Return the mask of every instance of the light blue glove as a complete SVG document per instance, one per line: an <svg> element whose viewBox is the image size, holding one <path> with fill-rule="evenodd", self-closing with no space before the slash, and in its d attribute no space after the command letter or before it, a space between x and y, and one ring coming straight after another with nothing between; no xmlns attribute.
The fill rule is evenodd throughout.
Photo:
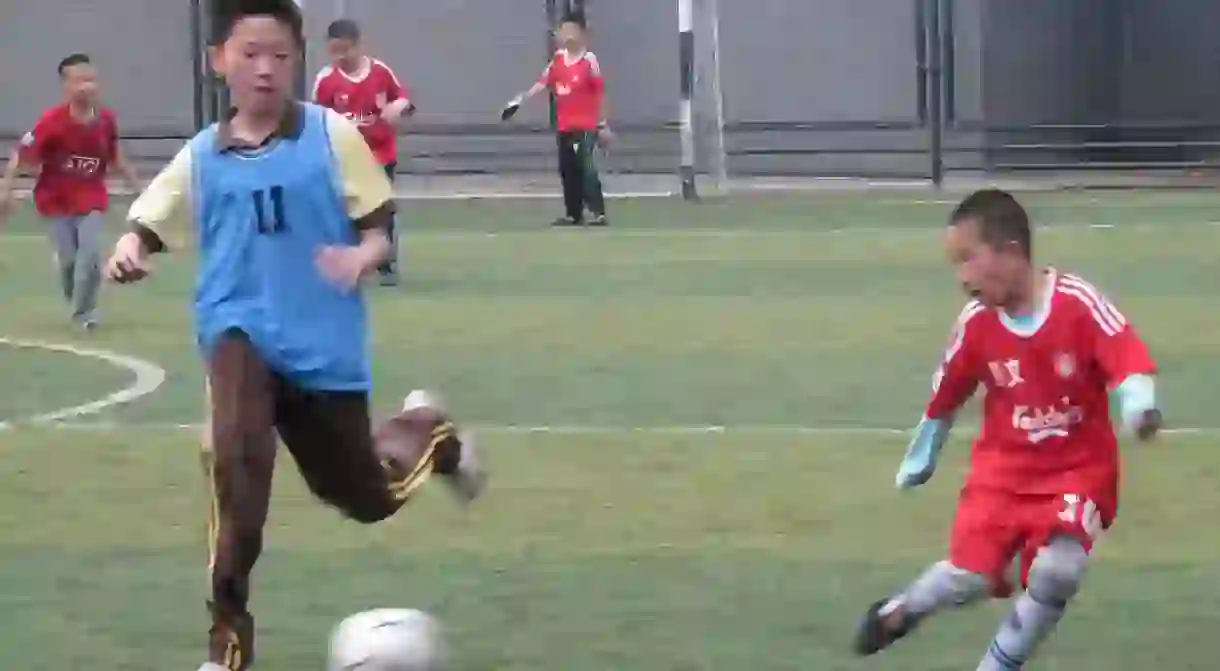
<svg viewBox="0 0 1220 671"><path fill-rule="evenodd" d="M916 428L915 435L909 444L895 479L896 486L900 489L907 489L924 484L931 478L935 470L938 457L951 427L951 422L943 420L931 420L925 417Z"/></svg>
<svg viewBox="0 0 1220 671"><path fill-rule="evenodd" d="M1118 398L1121 420L1125 429L1130 432L1137 433L1141 431L1146 413L1157 409L1154 378L1148 375L1140 374L1128 376L1115 390L1115 394Z"/></svg>

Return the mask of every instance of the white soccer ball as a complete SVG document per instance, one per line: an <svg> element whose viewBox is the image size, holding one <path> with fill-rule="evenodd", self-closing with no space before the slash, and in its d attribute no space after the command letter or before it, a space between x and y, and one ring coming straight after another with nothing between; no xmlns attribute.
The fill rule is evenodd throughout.
<svg viewBox="0 0 1220 671"><path fill-rule="evenodd" d="M333 631L330 642L328 671L442 671L445 666L446 651L439 622L424 611L409 609L377 609L357 613L346 618Z"/></svg>

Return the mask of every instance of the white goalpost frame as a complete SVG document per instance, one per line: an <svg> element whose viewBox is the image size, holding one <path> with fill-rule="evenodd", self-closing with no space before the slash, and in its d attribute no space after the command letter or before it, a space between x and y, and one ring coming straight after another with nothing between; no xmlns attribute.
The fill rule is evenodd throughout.
<svg viewBox="0 0 1220 671"><path fill-rule="evenodd" d="M683 197L689 200L697 200L699 192L695 186L701 162L711 185L704 183L701 191L722 192L728 188L727 163L724 135L724 104L720 81L720 44L718 0L677 0L678 6L680 79L679 126L681 152L679 172Z"/></svg>
<svg viewBox="0 0 1220 671"><path fill-rule="evenodd" d="M679 84L680 92L679 109L680 163L681 194L684 200L698 200L695 178L696 153L693 116L693 98L695 73L694 0L678 0L679 62L680 71Z"/></svg>
<svg viewBox="0 0 1220 671"><path fill-rule="evenodd" d="M709 63L708 81L709 91L712 98L713 132L714 149L712 153L711 167L714 177L717 191L727 191L729 182L724 130L725 123L723 94L721 87L720 52L720 26L718 6L718 0L704 0L709 24L707 56Z"/></svg>

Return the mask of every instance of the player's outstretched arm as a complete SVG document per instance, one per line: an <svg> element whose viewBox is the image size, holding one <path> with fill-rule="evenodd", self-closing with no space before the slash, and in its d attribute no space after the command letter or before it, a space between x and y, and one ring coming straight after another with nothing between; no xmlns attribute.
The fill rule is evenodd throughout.
<svg viewBox="0 0 1220 671"><path fill-rule="evenodd" d="M57 133L56 125L52 120L54 116L47 113L38 121L33 130L25 134L11 152L3 175L0 179L0 224L10 214L13 206L13 193L16 179L23 169L31 169L41 164L46 146Z"/></svg>
<svg viewBox="0 0 1220 671"><path fill-rule="evenodd" d="M124 181L126 186L133 192L139 191L139 179L138 174L133 164L121 146L117 146L115 152L115 167Z"/></svg>
<svg viewBox="0 0 1220 671"><path fill-rule="evenodd" d="M409 98L399 98L387 104L382 113L383 119L392 124L400 121L405 116L410 116L414 114L415 110L415 106Z"/></svg>
<svg viewBox="0 0 1220 671"><path fill-rule="evenodd" d="M895 479L897 488L906 489L926 483L934 474L940 452L949 435L957 411L973 394L979 382L977 359L973 352L973 335L969 328L971 320L982 311L982 306L973 302L963 310L955 325L954 330L933 381L933 393L901 463Z"/></svg>
<svg viewBox="0 0 1220 671"><path fill-rule="evenodd" d="M360 233L360 244L352 246L330 246L318 250L316 260L320 273L342 290L351 290L365 277L376 270L391 254L392 248L388 233L392 224L395 211L391 184L355 125L337 113L328 112L326 118L335 164L348 216Z"/></svg>
<svg viewBox="0 0 1220 671"><path fill-rule="evenodd" d="M393 70L385 66L386 71L389 76L389 83L387 93L389 103L382 109L382 117L391 124L398 123L404 117L410 117L415 113L416 108L409 90L402 84Z"/></svg>
<svg viewBox="0 0 1220 671"><path fill-rule="evenodd" d="M1116 387L1115 394L1118 399L1123 426L1141 440L1148 440L1156 436L1163 424L1163 417L1156 400L1155 379L1152 375L1135 374L1128 377Z"/></svg>
<svg viewBox="0 0 1220 671"><path fill-rule="evenodd" d="M120 283L139 281L148 275L151 269L148 262L150 255L168 250L166 238L182 206L189 197L191 159L189 145L181 150L170 163L152 181L131 206L128 215L131 230L119 239L106 269L106 275L110 280Z"/></svg>
<svg viewBox="0 0 1220 671"><path fill-rule="evenodd" d="M522 104L545 90L551 85L552 65L548 64L538 79L529 89L510 100L504 107L501 113L501 119L506 121L512 118L520 108Z"/></svg>
<svg viewBox="0 0 1220 671"><path fill-rule="evenodd" d="M1098 289L1077 276L1065 275L1061 280L1061 292L1075 299L1080 309L1080 329L1088 334L1095 358L1105 378L1106 385L1118 400L1121 421L1124 428L1143 440L1152 439L1159 431L1163 421L1156 394L1156 379L1157 367L1146 344L1122 312Z"/></svg>

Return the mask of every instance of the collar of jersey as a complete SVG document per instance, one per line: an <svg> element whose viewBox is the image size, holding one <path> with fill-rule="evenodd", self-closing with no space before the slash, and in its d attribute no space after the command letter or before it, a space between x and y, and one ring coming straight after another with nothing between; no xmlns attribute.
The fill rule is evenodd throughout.
<svg viewBox="0 0 1220 671"><path fill-rule="evenodd" d="M218 125L216 135L216 149L219 153L236 152L246 153L265 149L279 139L298 139L303 132L305 120L304 108L300 103L294 101L289 104L279 125L270 135L257 145L252 145L233 137L231 128L229 123L237 112L236 108L231 108L226 115L226 119Z"/></svg>
<svg viewBox="0 0 1220 671"><path fill-rule="evenodd" d="M337 65L333 68L338 71L340 75L350 82L358 84L366 80L372 72L373 66L373 60L369 57L365 55L361 68L355 73L349 73L345 71Z"/></svg>
<svg viewBox="0 0 1220 671"><path fill-rule="evenodd" d="M1052 268L1048 268L1043 271L1046 278L1046 282L1040 302L1031 314L1014 318L1002 310L997 311L1001 322L1009 331L1018 336L1028 338L1035 334L1042 326L1050 315L1053 297L1055 293L1057 281L1057 272Z"/></svg>

